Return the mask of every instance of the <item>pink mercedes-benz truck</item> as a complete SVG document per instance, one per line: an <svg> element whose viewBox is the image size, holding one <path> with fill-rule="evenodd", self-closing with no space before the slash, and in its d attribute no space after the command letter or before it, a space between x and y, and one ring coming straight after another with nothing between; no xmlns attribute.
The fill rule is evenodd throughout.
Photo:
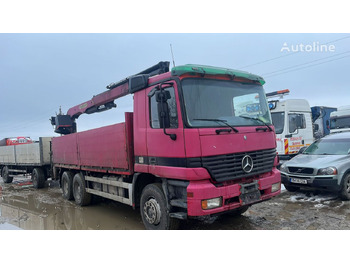
<svg viewBox="0 0 350 262"><path fill-rule="evenodd" d="M146 229L175 229L180 219L204 218L229 212L242 213L252 205L271 198L280 193L280 173L276 167L278 163L276 152L276 138L263 86L264 80L259 76L237 70L197 65L175 66L169 72L169 62L160 62L159 64L121 81L107 86L108 90L68 110L67 114L60 114L50 119L56 131L64 136L52 138L52 178L60 181L64 198L71 200L82 206L90 203L93 194L124 203L140 210L141 216ZM125 113L125 122L77 133L76 119L82 114L99 112L116 107L114 101L118 98L129 94L133 95L133 112Z"/></svg>

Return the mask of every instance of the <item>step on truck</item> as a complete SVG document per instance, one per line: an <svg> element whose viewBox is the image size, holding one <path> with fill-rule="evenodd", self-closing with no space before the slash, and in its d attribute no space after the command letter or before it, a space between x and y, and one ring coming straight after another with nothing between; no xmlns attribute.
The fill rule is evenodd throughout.
<svg viewBox="0 0 350 262"><path fill-rule="evenodd" d="M198 218L204 218L229 212L238 214L244 212L251 205L272 198L280 193L280 173L276 167L278 163L276 152L276 138L263 86L264 80L259 76L240 71L223 68L195 65L175 66L169 72L169 62L162 62L139 73L107 86L108 90L95 96L90 100L69 109L66 114L59 114L51 118L56 133L63 135L52 139L52 179L60 181L64 198L75 201L80 206L88 205L91 201L92 194L130 205L135 209L139 209L146 229L175 229L179 224L179 220ZM115 100L129 94L133 95L133 112L125 112L125 122L77 133L77 118L82 114L92 114L116 107Z"/></svg>

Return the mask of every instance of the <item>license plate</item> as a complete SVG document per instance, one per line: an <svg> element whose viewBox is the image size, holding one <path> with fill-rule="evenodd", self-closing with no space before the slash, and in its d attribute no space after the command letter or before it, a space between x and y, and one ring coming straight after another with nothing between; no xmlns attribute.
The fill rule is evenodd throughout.
<svg viewBox="0 0 350 262"><path fill-rule="evenodd" d="M306 179L292 178L290 180L291 183L306 184L307 184L307 180Z"/></svg>
<svg viewBox="0 0 350 262"><path fill-rule="evenodd" d="M254 191L254 192L243 194L241 194L240 198L242 202L242 205L247 205L255 202L260 201L261 196L260 191Z"/></svg>

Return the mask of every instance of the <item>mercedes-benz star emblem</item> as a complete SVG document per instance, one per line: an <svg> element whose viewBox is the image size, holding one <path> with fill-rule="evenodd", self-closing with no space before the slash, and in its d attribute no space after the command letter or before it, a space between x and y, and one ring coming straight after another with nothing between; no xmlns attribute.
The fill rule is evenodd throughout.
<svg viewBox="0 0 350 262"><path fill-rule="evenodd" d="M242 168L245 173L250 173L252 171L253 167L253 160L249 155L245 155L242 160Z"/></svg>

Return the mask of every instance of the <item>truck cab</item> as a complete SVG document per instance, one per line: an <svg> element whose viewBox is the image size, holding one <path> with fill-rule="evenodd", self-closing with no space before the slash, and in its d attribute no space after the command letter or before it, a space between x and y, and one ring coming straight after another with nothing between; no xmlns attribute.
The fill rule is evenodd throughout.
<svg viewBox="0 0 350 262"><path fill-rule="evenodd" d="M330 116L330 133L334 133L341 132L350 131L350 106L341 106L343 107L339 107L337 111L332 112Z"/></svg>
<svg viewBox="0 0 350 262"><path fill-rule="evenodd" d="M332 107L318 106L313 106L312 108L311 106L312 114L312 121L314 125L314 138L317 140L329 134L330 134L330 114L338 109Z"/></svg>
<svg viewBox="0 0 350 262"><path fill-rule="evenodd" d="M302 147L310 145L314 141L313 132L313 127L311 115L311 110L308 101L301 99L287 99L282 101L277 100L269 102L273 123L275 127L277 146L277 151L281 160L288 160L295 156Z"/></svg>
<svg viewBox="0 0 350 262"><path fill-rule="evenodd" d="M267 199L279 193L279 183L280 175L276 167L276 144L271 117L263 87L264 80L252 74L227 69L193 65L186 65L173 68L170 72L150 78L145 84L145 88L134 93L134 134L135 172L141 172L176 181L186 183L186 196L177 196L187 208L186 213L188 217L194 217L210 215L225 212ZM250 197L243 199L246 192Z"/></svg>

